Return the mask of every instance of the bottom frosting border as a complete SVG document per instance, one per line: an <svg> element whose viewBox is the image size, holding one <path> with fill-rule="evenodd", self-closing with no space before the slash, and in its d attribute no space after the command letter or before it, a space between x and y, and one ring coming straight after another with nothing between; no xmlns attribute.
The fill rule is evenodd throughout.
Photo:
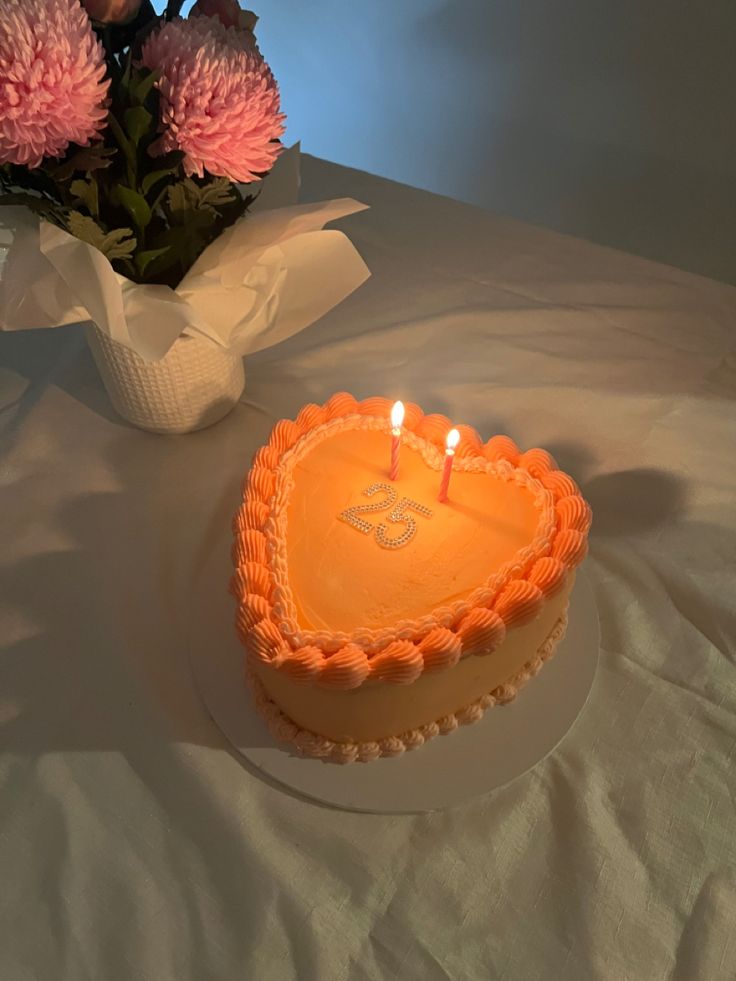
<svg viewBox="0 0 736 981"><path fill-rule="evenodd" d="M488 708L512 701L527 682L538 673L544 663L552 657L567 628L568 619L566 610L558 619L536 653L519 671L503 684L463 707L435 721L397 735L366 742L336 741L302 728L290 719L269 696L246 658L245 663L245 676L258 711L265 721L269 730L276 740L293 744L300 755L340 764L372 761L382 757L392 757L419 748L435 736L451 734L459 725L468 725L480 720Z"/></svg>

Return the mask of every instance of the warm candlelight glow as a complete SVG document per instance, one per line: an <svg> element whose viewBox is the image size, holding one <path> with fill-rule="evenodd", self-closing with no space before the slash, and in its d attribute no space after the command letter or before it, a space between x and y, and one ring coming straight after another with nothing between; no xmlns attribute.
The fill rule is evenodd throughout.
<svg viewBox="0 0 736 981"><path fill-rule="evenodd" d="M398 480L401 439L401 428L405 413L405 409L402 401L396 401L393 406L390 415L392 430L391 461L390 466L390 480Z"/></svg>
<svg viewBox="0 0 736 981"><path fill-rule="evenodd" d="M392 429L395 430L399 430L403 422L405 414L405 408L403 402L397 400L392 407L390 416Z"/></svg>
<svg viewBox="0 0 736 981"><path fill-rule="evenodd" d="M446 439L446 452L438 499L440 503L445 503L448 498L448 490L452 469L453 458L455 454L455 449L460 440L460 434L458 430L453 428L448 433Z"/></svg>
<svg viewBox="0 0 736 981"><path fill-rule="evenodd" d="M454 428L448 432L446 439L446 452L455 454L453 453L460 440L460 432Z"/></svg>

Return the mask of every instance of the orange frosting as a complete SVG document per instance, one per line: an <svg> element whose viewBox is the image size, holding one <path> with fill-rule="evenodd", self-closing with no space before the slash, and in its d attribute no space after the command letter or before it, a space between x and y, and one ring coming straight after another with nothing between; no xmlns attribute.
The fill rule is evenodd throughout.
<svg viewBox="0 0 736 981"><path fill-rule="evenodd" d="M375 416L385 418L389 417L393 402L383 397L370 397L360 402L359 409L362 414Z"/></svg>
<svg viewBox="0 0 736 981"><path fill-rule="evenodd" d="M320 683L329 687L346 688L358 687L365 679L369 672L369 665L361 648L354 644L347 644L329 657L321 674Z"/></svg>
<svg viewBox="0 0 736 981"><path fill-rule="evenodd" d="M444 448L448 432L453 428L453 422L444 415L436 414L430 414L424 416L417 425L416 429L416 433L426 439L433 443L440 448Z"/></svg>
<svg viewBox="0 0 736 981"><path fill-rule="evenodd" d="M529 571L529 581L538 587L546 597L552 596L563 586L568 570L567 566L559 559L547 556L537 560Z"/></svg>
<svg viewBox="0 0 736 981"><path fill-rule="evenodd" d="M533 540L541 519L534 491L488 473L454 472L449 503L437 503L439 476L411 446L402 445L400 477L395 486L397 500L406 497L433 511L429 518L407 511L417 529L409 546L392 550L378 546L374 534L362 534L339 517L346 509L382 500L382 493L368 499L362 492L375 483L386 482L391 442L384 432L347 430L323 440L294 467L286 533L288 576L299 626L308 631L331 630L348 634L364 626L372 630L391 626L402 619L415 618L465 597ZM392 511L362 513L371 525L377 525ZM391 531L395 535L404 529L400 523Z"/></svg>
<svg viewBox="0 0 736 981"><path fill-rule="evenodd" d="M270 436L269 445L277 451L282 453L291 446L301 434L300 430L296 423L290 420L283 419L277 422L272 431Z"/></svg>
<svg viewBox="0 0 736 981"><path fill-rule="evenodd" d="M587 553L587 538L582 532L571 529L565 529L560 531L553 545L552 555L570 567L580 563Z"/></svg>
<svg viewBox="0 0 736 981"><path fill-rule="evenodd" d="M533 476L540 479L551 470L556 469L556 465L552 456L545 450L538 448L534 448L527 451L520 456L518 462L518 466L526 470Z"/></svg>
<svg viewBox="0 0 736 981"><path fill-rule="evenodd" d="M245 550L244 542L238 528L235 524L233 530L235 536L233 542L231 549L231 558L236 571L248 560Z"/></svg>
<svg viewBox="0 0 736 981"><path fill-rule="evenodd" d="M485 444L484 453L487 459L495 462L503 460L515 465L518 461L520 455L519 450L515 443L510 437L503 435L496 435Z"/></svg>
<svg viewBox="0 0 736 981"><path fill-rule="evenodd" d="M357 760L368 762L382 756L392 756L419 748L429 740L453 730L459 725L467 725L478 721L490 706L511 701L523 685L540 670L544 662L552 656L566 626L564 614L557 622L534 656L503 684L440 719L404 731L397 735L367 740L349 738L338 741L303 728L284 713L277 702L272 700L265 687L264 681L249 664L246 670L246 678L252 689L257 706L275 737L280 740L293 743L303 755L331 760L337 763L348 763Z"/></svg>
<svg viewBox="0 0 736 981"><path fill-rule="evenodd" d="M247 626L251 629L262 620L268 619L270 612L270 608L268 602L265 597L254 593L249 593L242 601L240 606L238 615Z"/></svg>
<svg viewBox="0 0 736 981"><path fill-rule="evenodd" d="M250 649L259 659L266 662L273 659L283 645L283 641L277 627L269 620L264 619L255 624L251 632L249 640Z"/></svg>
<svg viewBox="0 0 736 981"><path fill-rule="evenodd" d="M538 586L528 580L516 579L508 583L494 604L495 610L507 626L520 625L533 619L541 610L543 599L543 594Z"/></svg>
<svg viewBox="0 0 736 981"><path fill-rule="evenodd" d="M268 502L273 494L275 489L276 478L273 470L260 467L255 467L251 469L248 481L248 490L253 492L254 496L263 502Z"/></svg>
<svg viewBox="0 0 736 981"><path fill-rule="evenodd" d="M313 428L324 423L328 417L325 408L310 402L302 408L299 413L296 420L297 425L302 432L306 432Z"/></svg>
<svg viewBox="0 0 736 981"><path fill-rule="evenodd" d="M563 498L556 503L556 511L560 528L570 528L585 533L589 530L591 522L591 509L581 496L569 496Z"/></svg>
<svg viewBox="0 0 736 981"><path fill-rule="evenodd" d="M462 643L458 634L446 628L436 627L429 632L418 645L424 661L424 670L429 671L451 667L459 660L462 650Z"/></svg>
<svg viewBox="0 0 736 981"><path fill-rule="evenodd" d="M504 641L506 630L505 623L498 613L482 607L476 607L465 616L458 627L458 634L465 650L487 654L496 649Z"/></svg>
<svg viewBox="0 0 736 981"><path fill-rule="evenodd" d="M540 478L543 485L547 488L552 491L556 499L558 499L580 494L577 486L573 479L562 471L555 470L545 474Z"/></svg>
<svg viewBox="0 0 736 981"><path fill-rule="evenodd" d="M306 646L296 650L282 663L281 670L296 681L304 683L314 681L322 672L326 665L324 654L319 648L312 646Z"/></svg>
<svg viewBox="0 0 736 981"><path fill-rule="evenodd" d="M393 484L388 477L390 450L389 399L371 398L358 403L349 393L337 393L323 406L305 405L295 421L281 420L273 429L268 445L258 451L244 489L244 501L233 522L235 571L230 587L239 602L236 624L240 638L258 661L299 681L343 690L380 682L408 685L424 672L450 669L464 655L486 655L502 644L507 630L533 620L586 554L590 511L572 478L556 469L553 458L543 449L521 453L509 436L494 436L484 446L474 428L461 425L447 504L436 500L450 420L407 402L399 477ZM413 522L416 530L396 547L382 547L378 524L389 544ZM385 485L370 497L362 493L373 484Z"/></svg>
<svg viewBox="0 0 736 981"><path fill-rule="evenodd" d="M251 495L241 509L242 519L245 528L259 530L264 526L269 514L268 506L266 502L256 498Z"/></svg>
<svg viewBox="0 0 736 981"><path fill-rule="evenodd" d="M358 411L358 404L352 395L344 392L339 392L332 396L324 406L328 420L349 415Z"/></svg>
<svg viewBox="0 0 736 981"><path fill-rule="evenodd" d="M263 467L267 469L273 469L279 464L280 454L273 446L268 445L260 448L253 457L253 467Z"/></svg>
<svg viewBox="0 0 736 981"><path fill-rule="evenodd" d="M379 655L370 660L370 671L372 679L402 684L412 683L421 673L423 669L423 659L422 654L416 645L406 640L398 640L387 646Z"/></svg>
<svg viewBox="0 0 736 981"><path fill-rule="evenodd" d="M477 456L482 454L482 445L480 437L476 430L472 427L464 424L460 424L455 427L460 434L460 440L455 451L458 458Z"/></svg>
<svg viewBox="0 0 736 981"><path fill-rule="evenodd" d="M241 533L239 537L244 556L244 561L249 562L253 562L263 566L266 562L267 551L266 548L266 539L262 532L251 528L246 528Z"/></svg>
<svg viewBox="0 0 736 981"><path fill-rule="evenodd" d="M244 573L249 596L255 594L265 598L269 598L272 590L273 583L266 566L259 563L247 562L240 568Z"/></svg>
<svg viewBox="0 0 736 981"><path fill-rule="evenodd" d="M405 413L403 425L405 429L414 432L424 417L424 413L420 407L414 403L409 402L405 404Z"/></svg>
<svg viewBox="0 0 736 981"><path fill-rule="evenodd" d="M239 637L244 644L248 646L250 632L257 621L254 622L244 614L244 608L242 605L237 609L235 623L237 632Z"/></svg>

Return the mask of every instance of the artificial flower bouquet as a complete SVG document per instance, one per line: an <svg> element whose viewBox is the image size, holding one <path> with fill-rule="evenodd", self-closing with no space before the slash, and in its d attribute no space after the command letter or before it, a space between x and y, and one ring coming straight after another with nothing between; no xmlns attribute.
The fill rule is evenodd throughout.
<svg viewBox="0 0 736 981"><path fill-rule="evenodd" d="M355 289L369 273L343 233L322 230L326 222L363 208L349 199L312 206L295 206L296 176L281 143L285 123L276 82L260 51L254 33L257 17L231 0L198 0L186 19L179 16L183 0L171 0L160 16L148 0L0 0L0 247L6 247L0 274L0 328L15 329L88 321L90 345L115 406L135 424L162 431L183 431L214 421L208 407L234 403L242 390L242 355L272 344L307 326ZM278 162L292 177L281 208L258 209L265 178ZM180 359L195 360L187 370L197 384L187 386Z"/></svg>

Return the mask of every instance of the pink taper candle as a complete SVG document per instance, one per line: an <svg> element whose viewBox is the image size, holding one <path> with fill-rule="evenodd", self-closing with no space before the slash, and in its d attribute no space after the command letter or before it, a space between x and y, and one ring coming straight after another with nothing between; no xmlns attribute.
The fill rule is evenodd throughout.
<svg viewBox="0 0 736 981"><path fill-rule="evenodd" d="M401 401L397 401L393 406L391 412L392 437L390 475L390 479L394 481L398 479L400 450L401 444L401 428L405 413L404 405Z"/></svg>
<svg viewBox="0 0 736 981"><path fill-rule="evenodd" d="M453 464L453 460L455 453L455 449L460 439L460 435L457 429L451 429L448 434L446 440L446 452L438 499L440 503L445 503L448 499L448 490Z"/></svg>

